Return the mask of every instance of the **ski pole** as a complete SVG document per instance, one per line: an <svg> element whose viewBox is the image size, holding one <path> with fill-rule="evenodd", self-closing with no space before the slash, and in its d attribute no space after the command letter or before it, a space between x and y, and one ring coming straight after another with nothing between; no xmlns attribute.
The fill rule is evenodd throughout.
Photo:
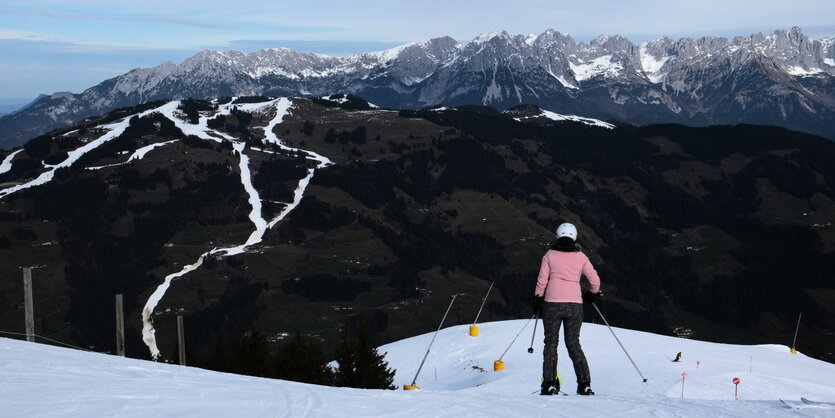
<svg viewBox="0 0 835 418"><path fill-rule="evenodd" d="M475 326L481 313L491 290L494 284L492 281L483 299L483 301L473 323L473 326Z"/></svg>
<svg viewBox="0 0 835 418"><path fill-rule="evenodd" d="M632 364L643 380L643 382L647 382L647 380L641 372L627 351L614 332L608 322L594 302L592 302L592 305L600 316L622 349L629 359Z"/></svg>
<svg viewBox="0 0 835 418"><path fill-rule="evenodd" d="M802 314L802 312L798 315L798 319L796 329L791 349L791 353L795 354L796 352L795 346L797 336L798 334L800 322Z"/></svg>
<svg viewBox="0 0 835 418"><path fill-rule="evenodd" d="M416 389L416 381L419 374L427 358L430 351L432 345L446 318L457 295L458 294L454 294L446 312L443 317L441 322L429 345L421 363L411 384L409 388ZM404 386L404 390L408 388Z"/></svg>
<svg viewBox="0 0 835 418"><path fill-rule="evenodd" d="M507 348L500 357L498 361L501 361L503 357L509 350L519 336L524 330L530 322L532 320L537 316L535 315L528 320L522 328L516 335Z"/></svg>
<svg viewBox="0 0 835 418"><path fill-rule="evenodd" d="M532 353L534 352L533 345L536 332L537 325L540 318L535 315L534 316L536 317L535 324L533 329L533 333L532 335L530 348L528 349L528 353Z"/></svg>

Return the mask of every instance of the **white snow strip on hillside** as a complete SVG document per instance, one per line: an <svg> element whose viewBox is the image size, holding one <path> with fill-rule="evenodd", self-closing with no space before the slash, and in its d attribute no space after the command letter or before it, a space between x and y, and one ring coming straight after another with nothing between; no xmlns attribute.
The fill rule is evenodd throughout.
<svg viewBox="0 0 835 418"><path fill-rule="evenodd" d="M147 300L142 312L142 337L150 352L153 359L159 358L160 353L157 346L153 324L152 315L156 306L165 294L172 280L183 276L199 267L207 256L213 256L217 254L223 254L238 247L215 248L202 254L195 263L185 266L181 271L168 275ZM233 148L238 146L237 139L221 132L214 131L207 126L208 117L201 116L197 124L186 123L174 114L180 102L174 101L161 107L160 112L171 121L187 135L194 135L202 139L218 142L223 140L209 133L211 132L233 142ZM228 114L232 106L221 107L221 114ZM260 218L260 200L257 205ZM247 178L249 173L248 164L246 168ZM241 152L242 161L245 157Z"/></svg>
<svg viewBox="0 0 835 418"><path fill-rule="evenodd" d="M276 144L283 149L288 151L305 153L308 157L318 163L316 168L323 168L334 164L330 159L314 152L286 146L280 140L274 133L274 127L282 121L285 116L289 114L292 103L288 98L281 98L276 100L275 104L276 108L276 115L270 123L264 128L265 136L264 142ZM294 192L294 200L290 203L273 219L269 223L268 227L271 228L276 224L283 219L294 209L298 206L308 185L314 174L315 168L308 169L308 175L300 181Z"/></svg>
<svg viewBox="0 0 835 418"><path fill-rule="evenodd" d="M159 358L160 353L155 340L155 330L152 324L151 316L155 307L162 298L169 287L172 280L182 276L198 268L203 262L205 258L217 251L217 248L202 254L195 263L186 266L180 271L166 276L164 280L150 296L142 310L142 319L143 325L142 334L143 340L149 348L152 358L156 360Z"/></svg>
<svg viewBox="0 0 835 418"><path fill-rule="evenodd" d="M244 244L225 250L225 255L230 256L243 253L249 246L260 243L267 228L267 223L262 216L262 203L258 191L253 187L249 165L249 157L244 153L245 143L238 143L233 144L234 151L240 155L239 164L240 174L242 185L249 196L248 201L251 207L249 218L255 226L255 229Z"/></svg>
<svg viewBox="0 0 835 418"><path fill-rule="evenodd" d="M97 166L87 167L88 170L98 170L104 168L113 167L127 164L133 161L141 160L147 153L156 148L161 147L178 141L180 140L172 140L163 142L151 144L136 150L125 162L110 164L102 166Z"/></svg>
<svg viewBox="0 0 835 418"><path fill-rule="evenodd" d="M187 123L175 114L180 104L180 101L173 101L161 107L159 111L170 120L187 136L192 135L196 136L202 139L210 140L216 142L220 142L224 139L235 142L236 138L225 133L213 130L207 126L207 122L210 117L206 116L200 116L197 124ZM219 114L229 114L231 107L224 108L221 105ZM213 135L208 134L213 133Z"/></svg>
<svg viewBox="0 0 835 418"><path fill-rule="evenodd" d="M335 102L341 104L347 103L350 100L346 97L332 99L330 97L332 96L321 96L320 99Z"/></svg>
<svg viewBox="0 0 835 418"><path fill-rule="evenodd" d="M22 148L18 150L13 152L8 155L4 159L2 163L0 163L0 174L2 174L10 171L12 167L12 161L16 155L22 151L24 150Z"/></svg>
<svg viewBox="0 0 835 418"><path fill-rule="evenodd" d="M514 118L518 121L522 121L526 119L544 116L555 121L569 121L578 122L593 126L601 127L609 129L614 129L616 126L612 124L596 119L573 115L566 115L560 114L543 109L541 114L535 116L520 118Z"/></svg>
<svg viewBox="0 0 835 418"><path fill-rule="evenodd" d="M826 58L823 60L825 64L831 66L835 66L835 59L830 58Z"/></svg>
<svg viewBox="0 0 835 418"><path fill-rule="evenodd" d="M168 275L144 305L142 317L143 325L143 339L150 351L153 359L157 359L160 355L156 341L152 318L153 311L169 287L172 280L181 277L199 267L207 256L230 256L243 253L249 247L261 242L266 231L283 219L298 206L308 185L314 174L314 169L309 169L307 176L300 181L294 192L294 201L286 206L277 216L268 223L262 218L262 204L259 194L252 184L248 157L244 152L245 144L232 137L222 134L233 143L233 148L240 156L240 168L242 185L249 195L249 202L252 208L249 218L255 225L255 229L244 244L233 247L217 248L202 254L197 262L184 268L180 272ZM276 114L264 129L265 133L264 143L273 143L286 150L305 153L312 159L318 162L317 167L326 167L333 164L331 160L314 152L288 147L274 134L273 129L289 112L292 102L286 98L279 98L269 102L238 105L227 104L220 107L221 114L229 114L233 107L249 112L261 111L270 106L275 106ZM204 139L219 140L209 134L210 129L206 125L207 117L200 117L198 125L185 124L172 113L177 106L176 102L174 106L168 107L166 116L185 132L182 125L190 126L190 132Z"/></svg>
<svg viewBox="0 0 835 418"><path fill-rule="evenodd" d="M275 126L280 123L287 114L292 106L292 101L287 98L279 98L274 101L276 110L276 115L264 129L265 137L264 142L275 144L284 150L296 152L302 152L315 161L319 162L318 168L323 168L334 164L331 160L326 157L311 151L286 146L273 132Z"/></svg>
<svg viewBox="0 0 835 418"><path fill-rule="evenodd" d="M736 345L705 342L616 328L612 328L648 380L643 382L605 326L584 322L580 339L589 364L595 397L574 396L574 370L563 343L559 347L559 368L566 396L538 396L542 362L543 333L541 325L533 335L534 354L527 353L531 324L503 357L505 370L493 372L493 362L500 357L527 319L479 323L479 337L468 336L468 324L450 326L439 331L416 384L423 389L404 392L401 385L411 383L434 332L387 344L378 349L395 373L396 391L328 387L238 375L0 338L0 410L9 417L101 417L105 416L168 417L202 416L373 417L551 417L556 415L577 418L610 416L625 417L833 417L835 405L805 405L799 398L835 402L835 365L790 352L788 347L780 345ZM732 378L740 378L737 401ZM682 352L682 362L670 362L677 352ZM797 409L786 408L778 399L793 403ZM687 374L682 398L682 371ZM605 301L600 307L606 313Z"/></svg>
<svg viewBox="0 0 835 418"><path fill-rule="evenodd" d="M294 192L294 200L283 209L274 219L269 222L268 227L271 228L280 221L284 219L290 212L298 206L308 185L314 174L315 170L314 168L308 169L308 175L304 178L300 180L298 185Z"/></svg>
<svg viewBox="0 0 835 418"><path fill-rule="evenodd" d="M147 153L156 148L164 146L178 141L180 140L174 139L176 140L171 140L163 142L151 144L147 146L141 148L135 151L127 161L128 162L139 160L143 158Z"/></svg>
<svg viewBox="0 0 835 418"><path fill-rule="evenodd" d="M111 129L100 137L68 153L68 157L62 162L58 164L49 166L50 170L46 171L33 180L23 184L0 190L0 199L11 194L21 190L41 185L51 181L56 170L61 168L70 167L86 153L115 138L122 134L129 124L129 118L125 118L111 124L101 126L102 129ZM169 105L163 105L162 107L145 111L137 115L140 118L152 113L156 112Z"/></svg>
<svg viewBox="0 0 835 418"><path fill-rule="evenodd" d="M338 99L331 99L330 96L321 96L320 99L326 100L342 104L349 102L349 98L348 100L347 95L345 97ZM377 105L370 102L367 102L370 108L374 109L378 109L381 108ZM412 84L417 83L423 80L423 78L419 79L416 79L412 80Z"/></svg>

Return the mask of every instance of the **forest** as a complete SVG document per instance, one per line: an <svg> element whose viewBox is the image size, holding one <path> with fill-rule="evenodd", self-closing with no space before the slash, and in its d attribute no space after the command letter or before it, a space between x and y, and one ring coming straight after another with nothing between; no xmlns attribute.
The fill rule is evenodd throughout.
<svg viewBox="0 0 835 418"><path fill-rule="evenodd" d="M359 97L333 97L307 101L276 131L293 143L309 146L339 163L317 171L300 205L266 237L264 244L241 256L207 259L203 267L174 286L171 307L185 311L189 357L205 368L342 385L362 385L364 377L341 375L326 368L291 368L283 359L299 357L299 364L324 364L323 359L352 358L337 343L367 347L433 329L439 304L454 291L482 292L494 281L496 294L486 303L486 315L494 320L529 316L537 262L550 243L554 227L565 220L579 224L581 243L600 273L606 294L600 303L618 326L667 334L680 325L694 329L698 337L720 340L725 329L744 332L738 338L759 343L785 337L801 311L807 332L819 334L807 352L830 361L834 342L824 334L835 327L835 312L825 295L834 290L830 272L835 270L831 204L835 190L835 144L824 139L779 128L744 125L697 128L675 125L629 126L604 129L568 122L520 122L491 108L476 106L377 113L378 123L363 114L371 107ZM39 225L54 225L60 284L44 292L55 295L67 289L67 306L61 308L75 344L112 352L112 295L124 293L127 312L137 315L149 290L180 263L192 262L198 250L246 239L249 208L230 141L213 142L185 135L162 115L132 116L146 107L118 110L97 120L110 121L129 115L131 124L122 135L84 156L77 166L57 171L53 182L26 190L3 202L0 224L0 248L36 257L33 243L54 238ZM312 166L302 152L252 152L265 118L235 109L229 115L215 115L218 103L188 99L178 108L190 124L205 116L209 126L247 142L254 184L273 215ZM33 139L0 182L35 177L45 161L58 161L97 129L92 120L76 136L52 134ZM155 142L178 140L175 145L161 149L159 159L98 170L83 169ZM128 356L148 358L135 322L129 325ZM48 334L64 329L62 323L43 321L40 330ZM266 369L235 361L239 356L271 364ZM267 97L238 98L236 103L262 103ZM281 331L294 336L280 341L272 338ZM466 318L475 304L454 313ZM327 124L327 115L338 115L340 123Z"/></svg>

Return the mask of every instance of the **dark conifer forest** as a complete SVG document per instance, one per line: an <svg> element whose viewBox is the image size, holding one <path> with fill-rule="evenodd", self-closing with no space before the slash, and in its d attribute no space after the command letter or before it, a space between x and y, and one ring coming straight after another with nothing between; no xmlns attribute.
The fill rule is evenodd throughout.
<svg viewBox="0 0 835 418"><path fill-rule="evenodd" d="M208 257L200 268L175 281L153 316L165 361L176 361L174 317L180 313L186 320L188 356L203 368L351 387L390 387L391 375L376 345L434 330L452 293L460 295L446 325L471 323L490 282L496 283L482 314L483 321L528 317L539 262L560 222L576 223L582 247L600 273L605 294L598 304L615 326L721 342L790 344L799 313L805 353L833 362L835 346L835 226L835 144L825 139L776 127L744 125L695 128L680 125L618 126L612 130L569 122L519 121L494 109L476 106L402 111L371 109L366 101L352 97L295 101L293 110L273 131L288 145L324 154L336 164L317 169L298 206L243 255ZM113 352L113 297L124 293L129 357L148 358L138 319L147 297L161 281L211 248L242 244L252 230L249 204L231 142L188 136L162 114L134 115L151 107L124 109L29 141L0 184L37 177L47 161L63 161L68 152L95 137L98 124L130 116L130 125L122 135L86 154L73 166L56 171L53 181L0 199L2 330L22 328L19 274L13 259L44 267L35 273L40 300L38 334L97 350ZM267 98L238 98L230 114L217 114L218 103L194 100L181 103L182 121L194 124L204 117L209 127L246 143L253 185L259 191L265 217L271 218L285 208L313 163L303 154L260 142L271 115L240 110ZM174 140L135 162L92 170L86 167L120 163L141 146ZM585 320L600 320L589 308Z"/></svg>

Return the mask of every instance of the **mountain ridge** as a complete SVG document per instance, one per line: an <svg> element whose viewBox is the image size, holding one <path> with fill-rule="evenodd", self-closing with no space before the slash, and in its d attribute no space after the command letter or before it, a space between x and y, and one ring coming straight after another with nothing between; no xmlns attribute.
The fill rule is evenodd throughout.
<svg viewBox="0 0 835 418"><path fill-rule="evenodd" d="M580 114L599 119L612 119L634 124L670 122L698 125L749 123L776 125L835 138L835 43L830 38L809 39L798 26L766 35L760 33L732 38L712 37L671 39L666 37L636 44L619 35L601 35L586 44L550 28L539 35L512 35L504 31L480 35L463 44L449 37L434 38L425 42L405 44L388 50L338 57L274 47L249 53L204 50L178 64L166 62L152 68L138 68L89 88L80 94L43 97L21 112L0 118L0 147L11 148L45 131L118 108L155 100L256 95L311 97L342 93L356 94L386 108L417 108L440 104L448 105L479 104L505 109L521 104L534 104L558 113Z"/></svg>

